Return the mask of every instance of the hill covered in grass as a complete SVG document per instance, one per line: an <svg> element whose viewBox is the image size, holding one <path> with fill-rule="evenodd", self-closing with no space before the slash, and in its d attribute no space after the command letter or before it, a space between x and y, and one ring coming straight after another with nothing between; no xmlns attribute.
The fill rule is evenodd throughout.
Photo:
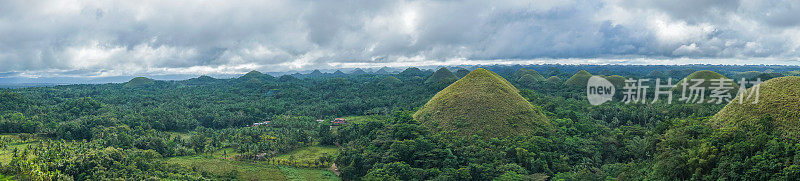
<svg viewBox="0 0 800 181"><path fill-rule="evenodd" d="M545 116L518 93L517 89L506 80L495 73L484 69L476 69L463 78L454 83L438 93L418 111L414 114L414 118L435 131L444 132L451 135L464 136L478 135L484 138L503 137L507 136L539 134L546 133L551 127Z"/></svg>
<svg viewBox="0 0 800 181"><path fill-rule="evenodd" d="M618 75L613 75L604 77L604 78L613 84L617 89L621 89L624 87L626 78Z"/></svg>
<svg viewBox="0 0 800 181"><path fill-rule="evenodd" d="M406 77L421 76L419 77L427 76L427 73L426 73L420 69L415 67L410 67L406 69L398 74L399 76Z"/></svg>
<svg viewBox="0 0 800 181"><path fill-rule="evenodd" d="M392 86L397 85L402 83L402 81L397 78L393 76L388 76L382 79L378 82L379 85Z"/></svg>
<svg viewBox="0 0 800 181"><path fill-rule="evenodd" d="M466 76L466 75L470 73L470 71L466 69L462 68L461 68L454 73L458 78L462 78Z"/></svg>
<svg viewBox="0 0 800 181"><path fill-rule="evenodd" d="M556 84L560 84L562 83L562 79L556 76L552 76L548 78L547 81L547 82Z"/></svg>
<svg viewBox="0 0 800 181"><path fill-rule="evenodd" d="M537 83L538 82L540 82L540 80L534 76L529 74L525 74L517 80L517 83L525 87L530 87Z"/></svg>
<svg viewBox="0 0 800 181"><path fill-rule="evenodd" d="M797 137L800 136L800 96L800 77L795 76L771 79L761 84L758 90L759 95L757 104L752 104L756 100L754 96L746 96L757 91L753 88L747 89L744 94L739 95L712 118L712 123L725 128L734 128L747 122L759 121L768 116L770 117L773 126L777 128L781 131L781 135ZM738 99L742 99L745 101L740 103Z"/></svg>
<svg viewBox="0 0 800 181"><path fill-rule="evenodd" d="M592 74L585 70L582 70L578 72L566 81L564 83L565 85L572 86L581 87L585 87L589 79L589 78L593 76Z"/></svg>
<svg viewBox="0 0 800 181"><path fill-rule="evenodd" d="M154 80L149 78L143 77L138 77L134 78L124 84L123 87L129 88L140 87L151 85L155 84L154 83Z"/></svg>
<svg viewBox="0 0 800 181"><path fill-rule="evenodd" d="M446 86L458 80L458 77L457 77L450 71L446 68L445 69L444 67L439 69L430 76L425 82L427 84L438 84Z"/></svg>
<svg viewBox="0 0 800 181"><path fill-rule="evenodd" d="M514 75L515 80L519 80L525 75L531 75L533 79L534 80L538 82L539 81L545 81L546 79L537 71L531 69L521 68L517 70Z"/></svg>

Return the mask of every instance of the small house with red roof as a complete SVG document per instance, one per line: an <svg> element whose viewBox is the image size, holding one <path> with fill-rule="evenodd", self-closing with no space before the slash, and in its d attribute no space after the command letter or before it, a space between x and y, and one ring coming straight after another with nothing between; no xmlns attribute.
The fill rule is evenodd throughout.
<svg viewBox="0 0 800 181"><path fill-rule="evenodd" d="M345 118L336 118L332 121L330 122L334 125L340 125L345 124L347 123Z"/></svg>

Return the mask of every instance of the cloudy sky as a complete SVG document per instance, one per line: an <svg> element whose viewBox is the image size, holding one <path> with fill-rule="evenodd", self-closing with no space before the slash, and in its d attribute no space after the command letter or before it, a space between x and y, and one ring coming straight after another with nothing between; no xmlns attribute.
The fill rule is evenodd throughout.
<svg viewBox="0 0 800 181"><path fill-rule="evenodd" d="M243 73L253 69L267 72L357 67L510 63L672 64L698 63L767 64L798 64L800 60L800 0L657 0L647 1L633 0L437 1L235 1L226 0L158 1L2 0L0 4L0 77L77 76L95 77L129 75L195 74L230 74Z"/></svg>

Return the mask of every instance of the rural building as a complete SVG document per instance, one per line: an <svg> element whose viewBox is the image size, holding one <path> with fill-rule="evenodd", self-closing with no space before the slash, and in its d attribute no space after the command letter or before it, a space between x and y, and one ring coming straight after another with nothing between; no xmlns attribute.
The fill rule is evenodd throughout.
<svg viewBox="0 0 800 181"><path fill-rule="evenodd" d="M347 123L345 118L336 118L332 121L330 122L335 125L340 125L345 124Z"/></svg>
<svg viewBox="0 0 800 181"><path fill-rule="evenodd" d="M270 121L266 121L264 122L260 122L254 123L250 126L252 127L263 126L261 125L265 126L269 126L271 122Z"/></svg>

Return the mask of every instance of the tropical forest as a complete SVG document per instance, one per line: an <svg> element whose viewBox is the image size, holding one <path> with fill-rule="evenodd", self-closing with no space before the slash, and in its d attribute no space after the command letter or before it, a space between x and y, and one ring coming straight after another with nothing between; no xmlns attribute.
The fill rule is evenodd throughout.
<svg viewBox="0 0 800 181"><path fill-rule="evenodd" d="M182 80L161 80L145 77L137 77L121 83L55 85L0 88L0 180L400 180L774 180L799 180L800 175L800 69L796 66L734 65L584 65L538 64L534 65L471 65L428 68L360 68L348 71L272 74L255 71L229 78L199 77ZM603 104L590 103L593 81L609 82L615 90ZM685 100L686 87L720 87L721 80L734 80L723 94L715 88L693 97L704 101ZM648 91L630 92L642 89L642 79Z"/></svg>

